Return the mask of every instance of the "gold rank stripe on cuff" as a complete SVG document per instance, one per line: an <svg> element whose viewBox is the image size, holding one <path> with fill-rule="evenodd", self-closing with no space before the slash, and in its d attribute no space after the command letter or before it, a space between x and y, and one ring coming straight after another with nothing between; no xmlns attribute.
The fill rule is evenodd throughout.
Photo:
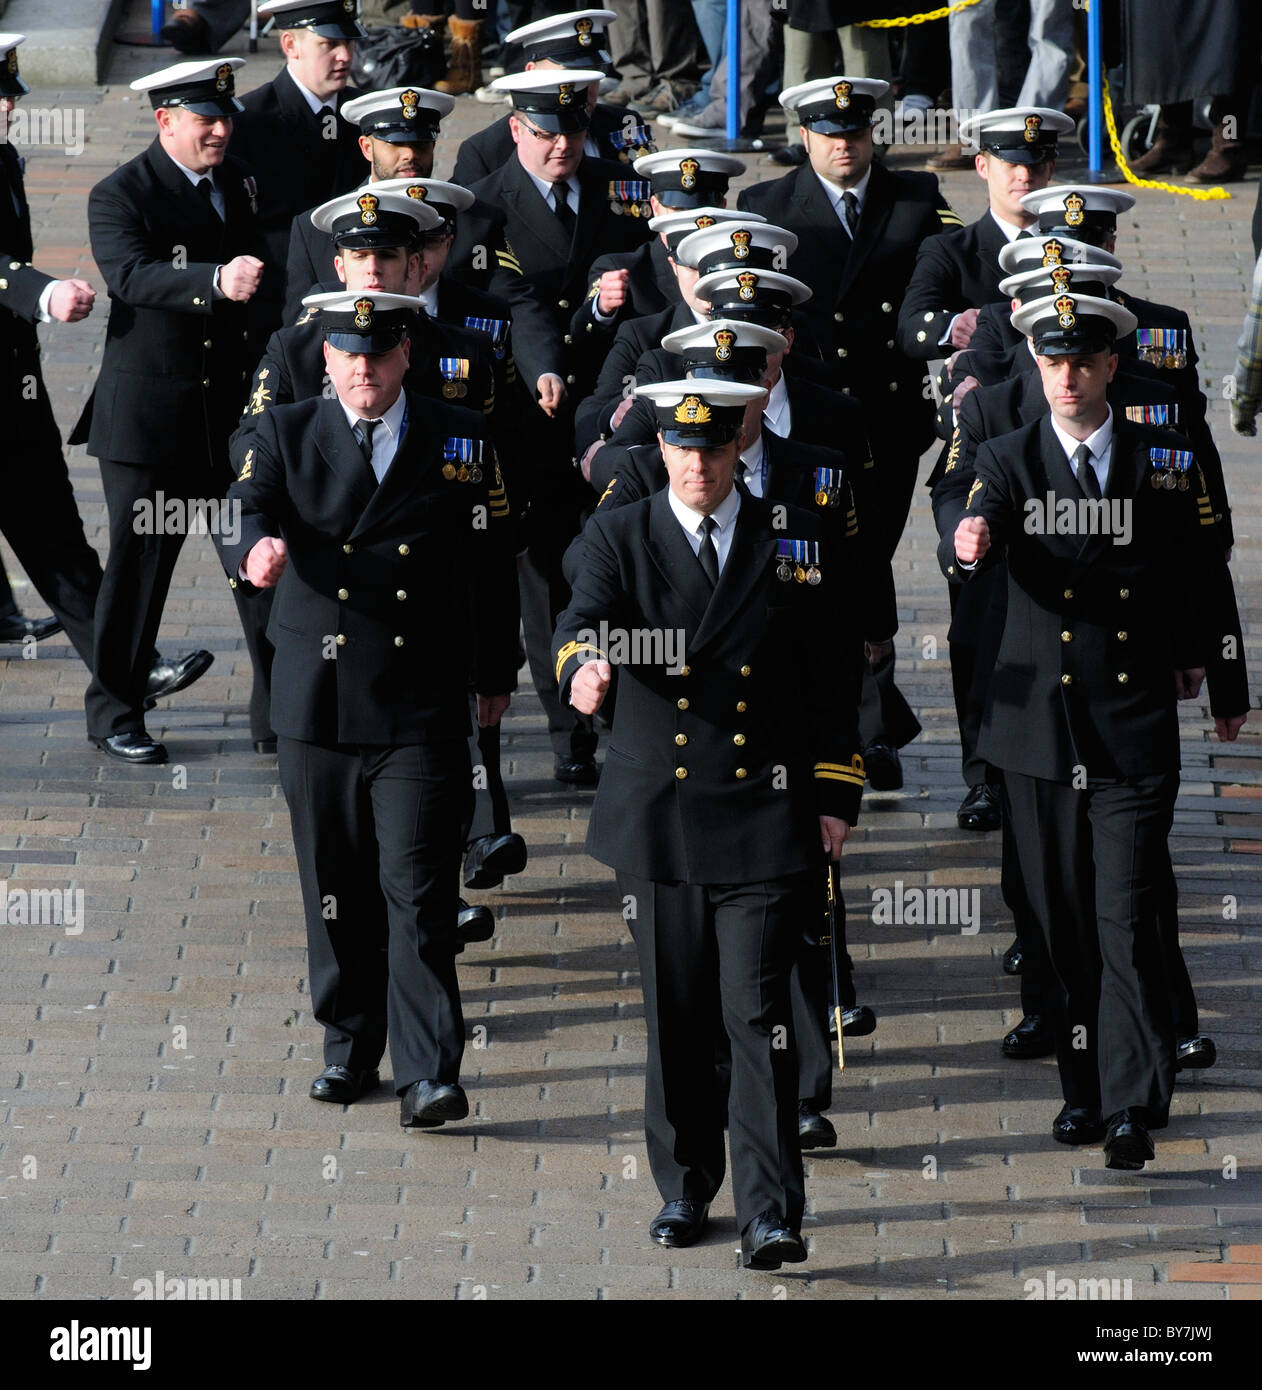
<svg viewBox="0 0 1262 1390"><path fill-rule="evenodd" d="M586 651L594 652L599 659L606 659L606 653L594 644L573 641L565 643L557 654L556 673L556 679L559 685L561 671L566 662L580 653Z"/></svg>
<svg viewBox="0 0 1262 1390"><path fill-rule="evenodd" d="M840 780L862 788L865 784L866 776L862 756L855 754L850 765L845 765L819 762L814 765L814 778L826 780Z"/></svg>
<svg viewBox="0 0 1262 1390"><path fill-rule="evenodd" d="M499 268L518 274L523 273L520 263L515 256L505 251L496 250L496 258Z"/></svg>
<svg viewBox="0 0 1262 1390"><path fill-rule="evenodd" d="M964 226L962 220L958 213L951 209L938 209L938 214L943 224L950 226Z"/></svg>

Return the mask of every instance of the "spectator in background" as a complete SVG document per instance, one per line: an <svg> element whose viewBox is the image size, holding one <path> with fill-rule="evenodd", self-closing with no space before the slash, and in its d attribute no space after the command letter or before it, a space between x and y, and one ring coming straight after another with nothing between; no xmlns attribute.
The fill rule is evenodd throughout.
<svg viewBox="0 0 1262 1390"><path fill-rule="evenodd" d="M1262 408L1262 256L1258 257L1254 270L1250 299L1238 348L1238 353L1231 406L1232 426L1236 434L1244 436L1256 436L1256 417Z"/></svg>
<svg viewBox="0 0 1262 1390"><path fill-rule="evenodd" d="M705 109L713 99L722 100L722 93L717 84L717 77L726 48L726 0L691 0L694 16L711 66L702 74L700 84L691 97L673 112L657 118L656 124L670 128L678 120L689 120Z"/></svg>
<svg viewBox="0 0 1262 1390"><path fill-rule="evenodd" d="M679 108L698 88L701 39L691 8L678 0L609 0L608 8L616 14L619 23L609 25L610 52L622 85L606 99L620 105L635 103L648 111L667 113Z"/></svg>
<svg viewBox="0 0 1262 1390"><path fill-rule="evenodd" d="M893 77L888 30L859 26L856 21L882 17L897 17L903 6L871 0L789 0L784 38L783 90L788 90L803 83L838 73L890 82ZM773 162L783 165L801 165L806 159L799 127L789 121L786 148L773 156ZM892 110L892 97L888 95L877 104Z"/></svg>
<svg viewBox="0 0 1262 1390"><path fill-rule="evenodd" d="M771 4L745 4L741 7L739 101L740 108L738 127L741 138L752 138L761 133L765 111L772 101L771 91L779 82L782 64L782 27ZM726 130L728 52L725 44L723 57L714 70L710 85L711 99L698 113L686 119L676 118L670 127L674 135L685 140L724 138Z"/></svg>
<svg viewBox="0 0 1262 1390"><path fill-rule="evenodd" d="M198 55L217 52L247 21L250 15L250 0L195 0L192 4L175 9L170 22L160 29L159 36L163 43L170 45L180 53Z"/></svg>
<svg viewBox="0 0 1262 1390"><path fill-rule="evenodd" d="M1000 108L997 0L982 0L976 5L951 13L948 20L952 79L952 105L959 120ZM1030 0L1027 39L1030 52L1029 63L1015 105L1062 109L1067 101L1069 69L1073 53L1073 0ZM971 168L975 154L957 144L928 160L926 168L936 171Z"/></svg>

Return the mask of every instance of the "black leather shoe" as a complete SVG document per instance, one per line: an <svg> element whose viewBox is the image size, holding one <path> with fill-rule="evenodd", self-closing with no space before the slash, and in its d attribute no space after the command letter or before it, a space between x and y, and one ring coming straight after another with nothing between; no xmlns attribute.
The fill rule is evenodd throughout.
<svg viewBox="0 0 1262 1390"><path fill-rule="evenodd" d="M1016 976L1021 974L1023 963L1023 953L1019 941L1014 941L1005 953L1002 959L1002 969L1005 974Z"/></svg>
<svg viewBox="0 0 1262 1390"><path fill-rule="evenodd" d="M1211 1039L1203 1035L1178 1039L1176 1047L1176 1071L1188 1069L1198 1070L1211 1068L1215 1063L1217 1057L1216 1046Z"/></svg>
<svg viewBox="0 0 1262 1390"><path fill-rule="evenodd" d="M1000 795L997 787L984 783L973 785L957 810L957 824L962 829L978 832L985 832L999 829L1001 822Z"/></svg>
<svg viewBox="0 0 1262 1390"><path fill-rule="evenodd" d="M1155 1150L1150 1136L1144 1125L1134 1118L1129 1108L1110 1116L1104 1141L1105 1165L1109 1168L1130 1171L1142 1170L1146 1162L1155 1158Z"/></svg>
<svg viewBox="0 0 1262 1390"><path fill-rule="evenodd" d="M1054 1036L1050 1025L1041 1015L1029 1015L1022 1018L1019 1024L1002 1038L1001 1049L1004 1056L1017 1059L1034 1059L1053 1055L1055 1051Z"/></svg>
<svg viewBox="0 0 1262 1390"><path fill-rule="evenodd" d="M782 1263L801 1263L808 1257L805 1246L799 1233L786 1225L777 1213L765 1212L751 1222L742 1235L742 1263L745 1268L760 1270L779 1269Z"/></svg>
<svg viewBox="0 0 1262 1390"><path fill-rule="evenodd" d="M486 889L499 886L505 876L521 873L527 862L527 849L523 838L514 832L502 835L486 835L473 840L467 848L464 863L464 886L469 889Z"/></svg>
<svg viewBox="0 0 1262 1390"><path fill-rule="evenodd" d="M39 640L52 635L62 630L62 623L55 617L36 619L29 618L19 613L0 618L0 642L19 642L31 638Z"/></svg>
<svg viewBox="0 0 1262 1390"><path fill-rule="evenodd" d="M554 779L564 784L587 787L595 787L599 779L599 770L594 760L568 761L557 758L554 768Z"/></svg>
<svg viewBox="0 0 1262 1390"><path fill-rule="evenodd" d="M460 906L457 919L457 930L460 940L465 943L482 942L490 939L495 933L495 919L490 909L482 905L470 906L459 898Z"/></svg>
<svg viewBox="0 0 1262 1390"><path fill-rule="evenodd" d="M671 1248L681 1248L693 1245L701 1236L707 1223L709 1204L689 1199L679 1199L666 1203L649 1227L650 1238L658 1244Z"/></svg>
<svg viewBox="0 0 1262 1390"><path fill-rule="evenodd" d="M873 743L864 748L862 753L868 786L874 791L889 791L901 789L905 783L898 751L886 743Z"/></svg>
<svg viewBox="0 0 1262 1390"><path fill-rule="evenodd" d="M771 153L768 157L770 162L782 167L797 167L805 163L808 157L803 146L799 144L789 144Z"/></svg>
<svg viewBox="0 0 1262 1390"><path fill-rule="evenodd" d="M269 739L261 739L253 741L253 748L256 754L263 755L275 755L277 752L277 739L273 737Z"/></svg>
<svg viewBox="0 0 1262 1390"><path fill-rule="evenodd" d="M867 1006L858 1005L842 1009L842 1024L844 1037L857 1037L868 1036L876 1030L877 1020L873 1010ZM835 1015L830 1012L829 1031L831 1037L836 1037Z"/></svg>
<svg viewBox="0 0 1262 1390"><path fill-rule="evenodd" d="M1098 1110L1074 1107L1065 1104L1052 1124L1052 1137L1059 1142L1072 1145L1097 1144L1104 1137L1105 1126Z"/></svg>
<svg viewBox="0 0 1262 1390"><path fill-rule="evenodd" d="M188 687L203 675L213 663L214 657L210 651L198 650L173 660L160 658L150 670L145 690L144 705L146 709L152 708L159 699L167 697Z"/></svg>
<svg viewBox="0 0 1262 1390"><path fill-rule="evenodd" d="M90 742L112 756L130 764L165 764L168 760L167 750L164 745L155 741L143 730L133 730L103 738L89 737Z"/></svg>
<svg viewBox="0 0 1262 1390"><path fill-rule="evenodd" d="M837 1147L837 1135L834 1127L830 1121L808 1102L798 1102L798 1134L800 1148L804 1150Z"/></svg>
<svg viewBox="0 0 1262 1390"><path fill-rule="evenodd" d="M376 1089L380 1084L378 1071L357 1071L336 1064L327 1066L311 1084L309 1095L313 1100L344 1104L351 1104L368 1092Z"/></svg>
<svg viewBox="0 0 1262 1390"><path fill-rule="evenodd" d="M440 1126L447 1121L463 1119L470 1113L466 1094L459 1085L439 1083L435 1081L421 1080L412 1084L403 1095L401 1101L400 1123L403 1128L431 1128Z"/></svg>

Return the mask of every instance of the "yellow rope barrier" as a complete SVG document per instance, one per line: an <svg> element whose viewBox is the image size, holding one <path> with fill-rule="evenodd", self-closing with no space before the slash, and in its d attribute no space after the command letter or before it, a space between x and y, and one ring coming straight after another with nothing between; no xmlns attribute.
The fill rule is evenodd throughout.
<svg viewBox="0 0 1262 1390"><path fill-rule="evenodd" d="M1126 181L1133 186L1154 189L1189 197L1199 201L1221 200L1228 199L1232 196L1225 188L1218 186L1204 189L1174 185L1163 181L1143 179L1133 173L1127 164L1118 134L1107 77L1102 77L1102 89L1106 126L1113 155Z"/></svg>
<svg viewBox="0 0 1262 1390"><path fill-rule="evenodd" d="M959 0L933 11L894 19L876 19L854 22L857 27L888 28L906 27L945 18L951 14L980 3L980 0Z"/></svg>

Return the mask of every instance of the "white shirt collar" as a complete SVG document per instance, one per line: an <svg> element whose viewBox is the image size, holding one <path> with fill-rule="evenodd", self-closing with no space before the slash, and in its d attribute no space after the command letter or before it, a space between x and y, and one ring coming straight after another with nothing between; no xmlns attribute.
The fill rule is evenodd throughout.
<svg viewBox="0 0 1262 1390"><path fill-rule="evenodd" d="M1104 423L1086 439L1081 441L1072 437L1061 428L1054 416L1050 417L1053 431L1065 452L1072 472L1074 456L1081 443L1086 445L1100 481L1102 494L1107 480L1109 458L1113 432L1113 416L1111 407L1107 407L1108 414Z"/></svg>
<svg viewBox="0 0 1262 1390"><path fill-rule="evenodd" d="M669 505L680 524L689 535L696 539L698 530L704 518L704 514L690 507L677 497L672 488L668 490ZM725 532L734 521L740 506L740 494L734 486L727 496L711 514L720 532Z"/></svg>
<svg viewBox="0 0 1262 1390"><path fill-rule="evenodd" d="M421 292L419 296L424 311L432 318L438 318L438 303L439 285L437 280L429 288Z"/></svg>
<svg viewBox="0 0 1262 1390"><path fill-rule="evenodd" d="M195 188L204 178L211 178L213 187L217 188L214 178L215 169L213 166L201 173L196 172L186 166L164 149L173 164L181 171Z"/></svg>
<svg viewBox="0 0 1262 1390"><path fill-rule="evenodd" d="M785 376L782 368L775 385L770 388L767 402L762 410L766 425L776 434L786 438L789 432L790 409Z"/></svg>
<svg viewBox="0 0 1262 1390"><path fill-rule="evenodd" d="M763 493L763 480L766 451L762 433L740 454L742 469L742 480L753 495L761 497Z"/></svg>
<svg viewBox="0 0 1262 1390"><path fill-rule="evenodd" d="M539 177L522 165L524 171L537 189L549 208L553 208L552 194L553 190L553 182ZM564 181L566 186L574 196L573 203L577 204L580 199L580 185L576 173Z"/></svg>
<svg viewBox="0 0 1262 1390"><path fill-rule="evenodd" d="M373 446L373 468L380 482L399 444L406 410L406 395L401 389L395 402L379 417L382 423L374 433ZM339 399L339 404L353 433L356 427L363 423L364 418L349 408Z"/></svg>
<svg viewBox="0 0 1262 1390"><path fill-rule="evenodd" d="M1013 224L1002 218L992 208L988 210L990 215L1003 234L1007 242L1011 243L1024 231L1028 229Z"/></svg>
<svg viewBox="0 0 1262 1390"><path fill-rule="evenodd" d="M843 194L848 191L855 195L861 213L872 171L872 166L870 165L856 185L848 190L843 189L840 184L817 173L817 176L830 200L835 208L842 204Z"/></svg>
<svg viewBox="0 0 1262 1390"><path fill-rule="evenodd" d="M308 105L313 114L318 116L321 110L326 106L336 112L337 106L337 94L327 99L319 98L301 83L291 68L287 71L291 80Z"/></svg>

